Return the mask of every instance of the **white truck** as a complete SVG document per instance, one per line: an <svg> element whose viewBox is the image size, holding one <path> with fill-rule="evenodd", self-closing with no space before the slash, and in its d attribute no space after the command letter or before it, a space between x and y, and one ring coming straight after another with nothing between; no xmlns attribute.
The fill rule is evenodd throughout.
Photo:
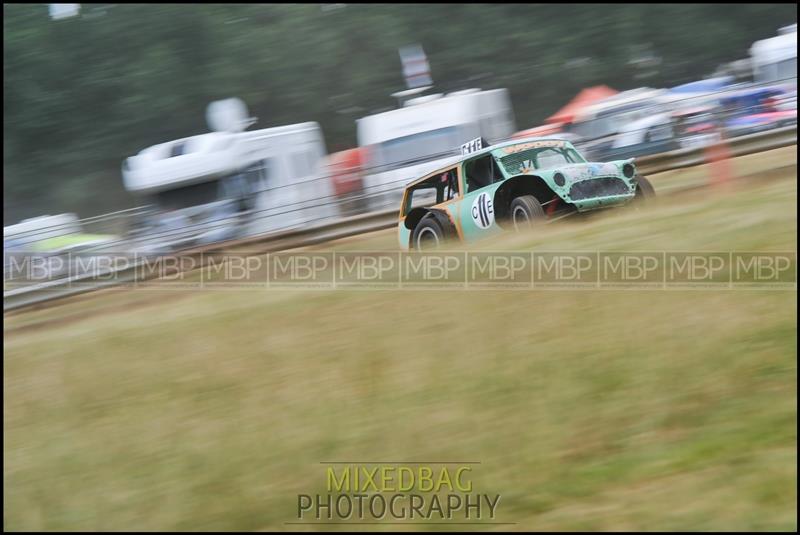
<svg viewBox="0 0 800 535"><path fill-rule="evenodd" d="M337 211L330 182L324 175L325 144L320 127L315 121L251 131L243 131L254 119L246 119L237 111L234 118L221 121L209 115L209 125L216 131L151 146L124 161L122 171L125 188L153 204L154 210L143 222L144 250L172 250L295 227L336 217Z"/></svg>
<svg viewBox="0 0 800 535"><path fill-rule="evenodd" d="M442 161L459 153L459 147L466 142L481 137L491 144L509 138L515 130L512 108L507 89L484 90L469 89L444 95L440 94L425 95L408 100L400 108L364 117L357 121L358 146L364 149L364 163L363 196L368 199L369 210L377 210L396 207L401 200L405 184L438 167Z"/></svg>

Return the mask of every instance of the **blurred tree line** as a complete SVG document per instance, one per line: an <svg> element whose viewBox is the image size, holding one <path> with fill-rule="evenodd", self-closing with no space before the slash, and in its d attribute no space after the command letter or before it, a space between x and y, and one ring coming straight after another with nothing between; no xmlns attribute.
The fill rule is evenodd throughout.
<svg viewBox="0 0 800 535"><path fill-rule="evenodd" d="M519 129L535 126L587 86L604 83L620 91L642 86L669 87L709 75L720 63L746 57L753 41L775 35L778 28L797 21L796 4L678 4L578 5L462 4L170 5L84 4L78 17L51 20L47 5L4 5L4 224L44 213L74 211L83 217L137 204L123 189L120 168L122 160L149 145L207 131L204 113L209 101L238 95L260 120L256 128L313 120L321 123L330 152L355 146L355 119L368 113L396 106L391 93L405 88L397 48L420 42L427 54L438 90L509 88Z"/></svg>

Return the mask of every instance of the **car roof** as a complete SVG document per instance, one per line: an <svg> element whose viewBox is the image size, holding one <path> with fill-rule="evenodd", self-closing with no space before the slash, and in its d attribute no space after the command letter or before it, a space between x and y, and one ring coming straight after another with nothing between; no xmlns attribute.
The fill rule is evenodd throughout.
<svg viewBox="0 0 800 535"><path fill-rule="evenodd" d="M561 138L556 135L550 136L538 136L519 138L491 145L487 147L466 155L457 156L458 160L467 160L472 158L490 153L495 150L507 147L535 141L552 141L565 142L569 143L569 140Z"/></svg>
<svg viewBox="0 0 800 535"><path fill-rule="evenodd" d="M510 146L537 141L556 141L570 143L570 141L553 136L536 136L532 137L515 139L491 145L487 147L468 154L455 156L445 161L442 165L431 171L427 172L424 176L409 183L406 188L413 186L423 181L431 176L440 172L458 163L491 153L495 150Z"/></svg>

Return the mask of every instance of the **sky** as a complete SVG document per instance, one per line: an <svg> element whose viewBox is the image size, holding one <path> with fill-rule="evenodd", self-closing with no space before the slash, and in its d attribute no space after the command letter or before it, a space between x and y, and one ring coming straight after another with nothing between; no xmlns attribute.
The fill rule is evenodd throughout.
<svg viewBox="0 0 800 535"><path fill-rule="evenodd" d="M49 12L52 19L60 19L69 17L77 15L80 9L81 4L49 4Z"/></svg>

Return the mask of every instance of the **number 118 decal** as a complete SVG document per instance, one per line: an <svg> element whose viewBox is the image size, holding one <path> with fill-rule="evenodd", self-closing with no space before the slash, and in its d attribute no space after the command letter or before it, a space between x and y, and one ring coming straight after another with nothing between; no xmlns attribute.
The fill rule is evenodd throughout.
<svg viewBox="0 0 800 535"><path fill-rule="evenodd" d="M473 202L471 210L471 215L475 223L479 228L484 229L490 226L494 219L493 203L489 194L485 192L479 194Z"/></svg>

